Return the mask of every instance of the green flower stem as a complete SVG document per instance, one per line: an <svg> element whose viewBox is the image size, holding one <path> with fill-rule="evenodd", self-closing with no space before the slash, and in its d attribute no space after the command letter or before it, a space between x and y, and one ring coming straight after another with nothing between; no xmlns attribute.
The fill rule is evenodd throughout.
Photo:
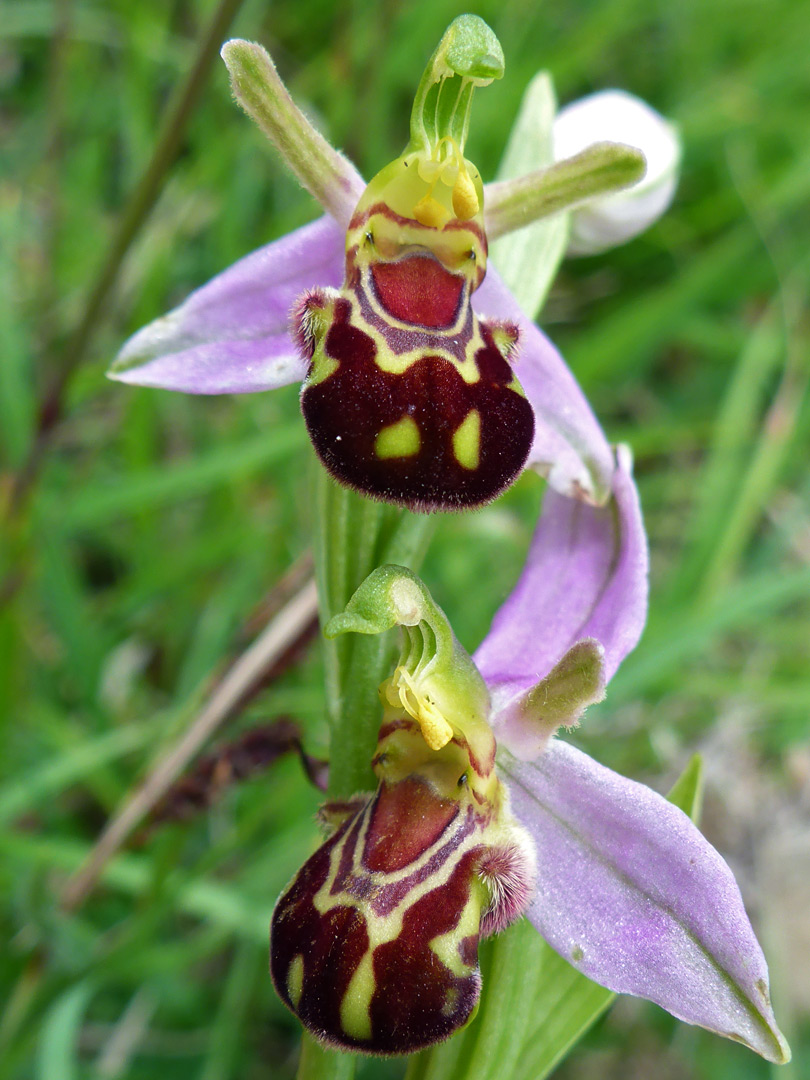
<svg viewBox="0 0 810 1080"><path fill-rule="evenodd" d="M303 1039L298 1074L299 1080L353 1080L356 1064L356 1056L326 1049L305 1032Z"/></svg>
<svg viewBox="0 0 810 1080"><path fill-rule="evenodd" d="M350 597L365 578L381 564L392 563L418 570L437 520L435 515L415 514L368 499L337 484L318 465L315 479L317 520L315 550L316 573L322 626L345 608ZM378 635L344 635L325 643L327 693L331 736L329 794L341 798L376 785L370 766L381 715L377 688L391 672L396 654L396 641L392 634Z"/></svg>
<svg viewBox="0 0 810 1080"><path fill-rule="evenodd" d="M315 568L322 626L343 609L361 582L379 565L392 562L418 571L437 521L436 515L415 514L368 499L335 483L318 463L315 468ZM326 684L330 729L329 795L337 799L376 786L370 765L381 717L378 687L391 672L398 646L393 634L365 635L347 634L325 642ZM305 1033L297 1080L351 1080L355 1073L356 1056L325 1049Z"/></svg>

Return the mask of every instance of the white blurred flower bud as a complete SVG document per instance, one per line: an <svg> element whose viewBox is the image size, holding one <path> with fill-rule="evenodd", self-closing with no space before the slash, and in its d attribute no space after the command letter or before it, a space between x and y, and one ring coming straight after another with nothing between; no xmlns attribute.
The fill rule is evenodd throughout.
<svg viewBox="0 0 810 1080"><path fill-rule="evenodd" d="M630 188L587 201L572 211L568 255L594 254L625 243L650 226L669 206L677 185L680 156L680 142L675 127L639 98L620 90L608 90L591 95L567 106L558 113L553 126L554 160L559 161L579 153L594 143L606 141L620 143L640 149L647 160L646 176Z"/></svg>

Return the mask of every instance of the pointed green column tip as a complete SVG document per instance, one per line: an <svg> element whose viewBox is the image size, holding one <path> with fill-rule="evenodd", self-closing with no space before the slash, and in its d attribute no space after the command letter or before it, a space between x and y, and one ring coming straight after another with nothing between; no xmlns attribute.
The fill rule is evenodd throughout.
<svg viewBox="0 0 810 1080"><path fill-rule="evenodd" d="M505 66L502 48L492 29L479 16L463 15L456 18L447 29L429 60L418 85L411 116L411 150L430 151L432 157L438 154L440 140L450 137L462 153L466 139L472 94L474 88L484 86L503 76Z"/></svg>
<svg viewBox="0 0 810 1080"><path fill-rule="evenodd" d="M471 658L456 639L445 614L436 604L423 582L409 568L393 565L376 568L358 588L349 601L345 611L332 617L324 628L324 635L331 639L342 633L378 634L397 626L402 627L403 635L400 656L394 675L382 685L381 691L390 704L397 702L419 723L426 742L432 750L442 749L457 733L462 733L482 761L494 760L494 739L488 723L490 701L487 687Z"/></svg>
<svg viewBox="0 0 810 1080"><path fill-rule="evenodd" d="M466 14L458 17L450 24L441 41L432 60L437 62L442 61L455 74L469 78L490 80L502 78L505 68L504 57L500 42L490 27L478 16Z"/></svg>

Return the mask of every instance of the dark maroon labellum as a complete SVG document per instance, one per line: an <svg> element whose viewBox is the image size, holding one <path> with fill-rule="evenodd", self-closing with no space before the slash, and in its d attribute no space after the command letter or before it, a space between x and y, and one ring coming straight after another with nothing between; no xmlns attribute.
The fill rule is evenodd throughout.
<svg viewBox="0 0 810 1080"><path fill-rule="evenodd" d="M480 982L477 959L480 911L487 894L475 871L483 853L473 813L435 795L424 781L411 777L392 786L382 785L376 796L360 806L302 868L275 908L271 929L271 974L280 996L314 1034L330 1045L380 1054L407 1054L447 1037L468 1020L479 996Z"/></svg>
<svg viewBox="0 0 810 1080"><path fill-rule="evenodd" d="M384 204L377 204L350 224L346 282L342 291L317 290L302 298L294 315L296 338L311 367L300 397L304 417L315 450L333 478L368 495L419 510L462 509L487 503L513 482L525 464L534 436L534 415L508 360L518 345L517 327L476 317L469 299L484 275L476 270L476 249L483 264L486 242L475 223L437 231L406 220L407 236L422 243L407 245L403 254L393 244L381 255L383 228L406 227ZM440 247L441 259L429 248Z"/></svg>

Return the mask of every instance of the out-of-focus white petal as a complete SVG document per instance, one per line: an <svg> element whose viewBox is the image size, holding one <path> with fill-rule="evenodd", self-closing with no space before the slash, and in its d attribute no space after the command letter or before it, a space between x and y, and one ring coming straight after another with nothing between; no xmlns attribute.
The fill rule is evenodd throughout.
<svg viewBox="0 0 810 1080"><path fill-rule="evenodd" d="M624 144L641 150L647 162L646 175L629 189L588 200L572 212L568 254L579 255L593 254L624 243L646 229L662 215L672 200L677 184L681 147L675 127L639 98L620 90L608 90L588 96L563 108L555 119L553 128L554 156L557 161L573 156L595 143L606 141Z"/></svg>

